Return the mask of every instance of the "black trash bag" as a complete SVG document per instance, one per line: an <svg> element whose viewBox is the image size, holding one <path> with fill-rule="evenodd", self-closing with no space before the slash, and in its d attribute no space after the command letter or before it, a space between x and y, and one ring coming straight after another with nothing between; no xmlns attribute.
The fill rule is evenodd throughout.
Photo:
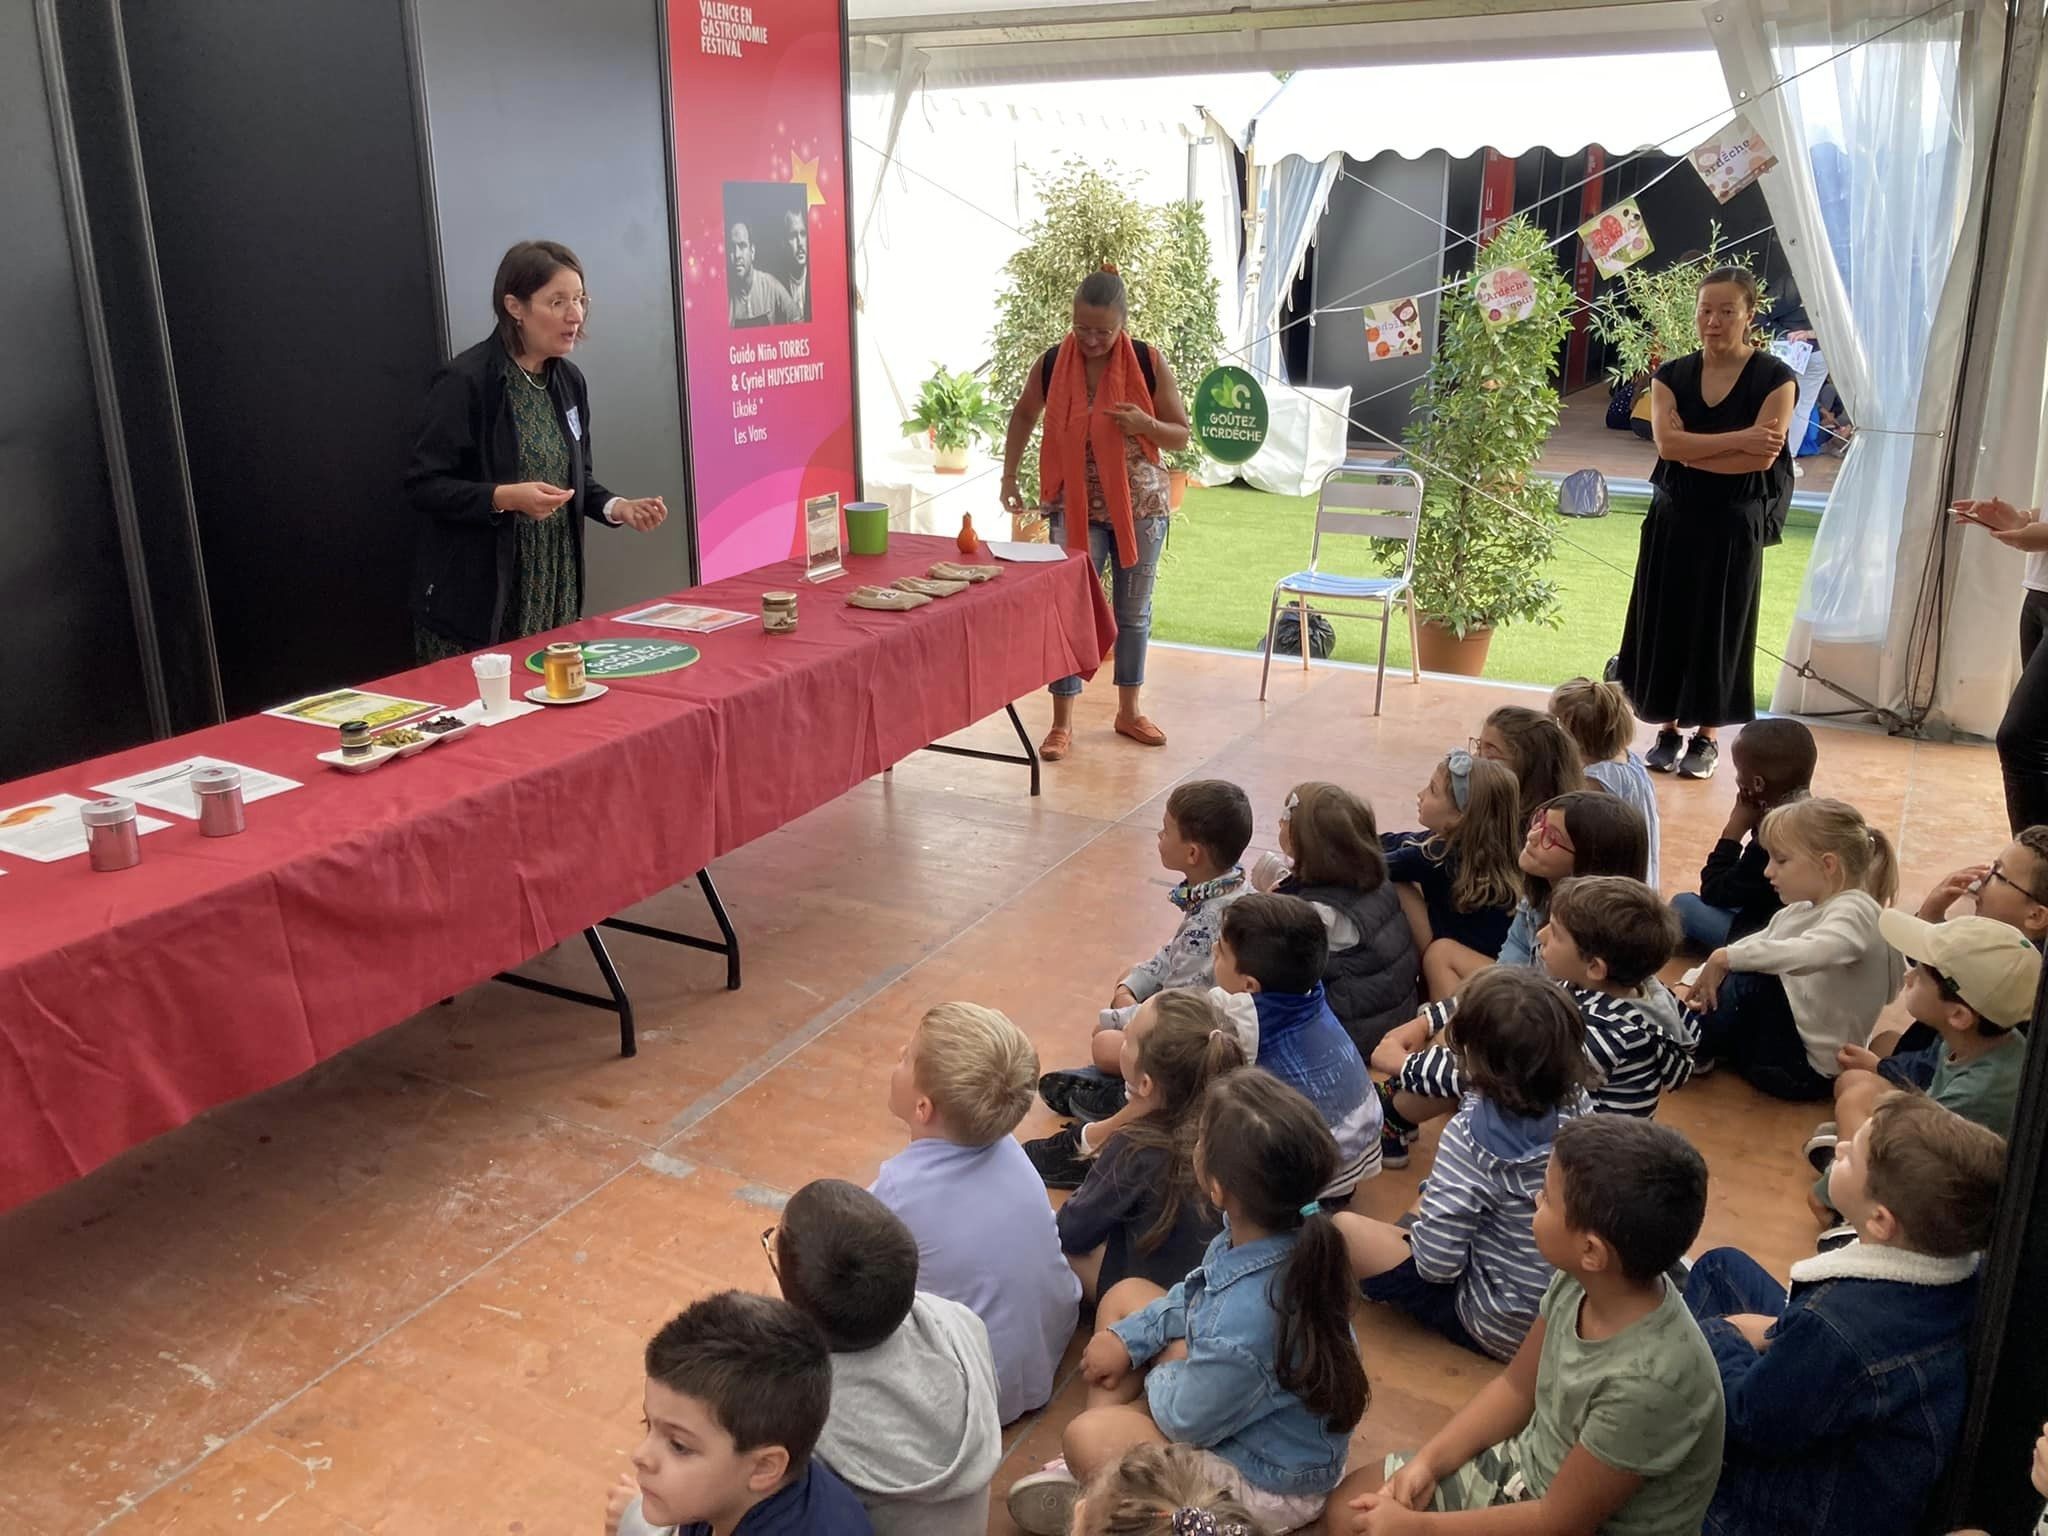
<svg viewBox="0 0 2048 1536"><path fill-rule="evenodd" d="M1290 605L1281 611L1274 631L1273 654L1299 656L1301 651L1299 611ZM1309 654L1316 659L1327 659L1333 654L1336 641L1335 631L1329 619L1316 610L1309 609Z"/></svg>
<svg viewBox="0 0 2048 1536"><path fill-rule="evenodd" d="M1561 516L1588 519L1605 517L1610 511L1609 489L1605 478L1597 469L1585 468L1566 476L1559 487L1558 510Z"/></svg>

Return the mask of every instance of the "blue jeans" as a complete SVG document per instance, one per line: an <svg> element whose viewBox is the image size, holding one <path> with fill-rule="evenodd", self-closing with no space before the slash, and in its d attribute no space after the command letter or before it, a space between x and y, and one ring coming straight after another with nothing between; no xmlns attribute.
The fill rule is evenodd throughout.
<svg viewBox="0 0 2048 1536"><path fill-rule="evenodd" d="M1775 1318L1781 1315L1787 1303L1787 1292L1748 1254L1726 1246L1709 1251L1694 1263L1685 1282L1684 1301L1697 1321L1736 1315L1759 1314Z"/></svg>
<svg viewBox="0 0 2048 1536"><path fill-rule="evenodd" d="M1727 944L1735 916L1733 912L1707 904L1697 893L1683 893L1672 898L1671 905L1680 922L1684 943L1709 953Z"/></svg>
<svg viewBox="0 0 2048 1536"><path fill-rule="evenodd" d="M1113 611L1118 628L1114 651L1114 680L1117 687L1137 687L1143 685L1151 619L1151 602L1159 557L1165 545L1169 520L1165 517L1141 517L1134 522L1138 561L1128 568L1117 565L1115 531L1106 525L1090 523L1089 532L1089 559L1097 572L1110 572ZM1051 683L1050 691L1054 696L1073 697L1083 692L1083 678L1074 674ZM1064 544L1064 514L1056 513L1049 518L1051 542Z"/></svg>
<svg viewBox="0 0 2048 1536"><path fill-rule="evenodd" d="M1833 1080L1813 1070L1779 976L1771 973L1733 972L1723 982L1714 1012L1696 1016L1700 1027L1696 1056L1727 1064L1754 1087L1768 1095L1793 1102L1814 1102L1831 1097Z"/></svg>
<svg viewBox="0 0 2048 1536"><path fill-rule="evenodd" d="M1475 1340L1456 1312L1457 1283L1436 1283L1422 1278L1412 1256L1393 1269L1359 1282L1360 1293L1368 1300L1396 1308L1457 1345L1480 1355L1491 1353Z"/></svg>

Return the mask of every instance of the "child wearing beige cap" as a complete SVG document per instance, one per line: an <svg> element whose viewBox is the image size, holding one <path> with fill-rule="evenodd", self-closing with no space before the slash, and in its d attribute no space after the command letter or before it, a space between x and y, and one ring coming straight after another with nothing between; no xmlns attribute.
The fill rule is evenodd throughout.
<svg viewBox="0 0 2048 1536"><path fill-rule="evenodd" d="M1910 961L1899 1001L1915 1022L1929 1026L1940 1038L1932 1047L1881 1058L1861 1046L1844 1046L1837 1057L1843 1070L1835 1085L1836 1120L1823 1124L1806 1143L1806 1153L1822 1177L1810 1200L1816 1212L1831 1222L1837 1219L1825 1203L1827 1169L1838 1144L1851 1140L1877 1100L1894 1085L1920 1089L1945 1108L2007 1137L2024 1069L2027 1040L2015 1027L2030 1018L2041 973L2042 955L2020 930L1991 918L1970 916L1936 924L1891 908L1880 915L1879 928L1884 939Z"/></svg>

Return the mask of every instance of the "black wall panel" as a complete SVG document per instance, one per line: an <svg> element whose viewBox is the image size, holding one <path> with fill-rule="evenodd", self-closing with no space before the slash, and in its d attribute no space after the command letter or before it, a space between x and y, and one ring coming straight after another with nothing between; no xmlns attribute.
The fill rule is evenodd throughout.
<svg viewBox="0 0 2048 1536"><path fill-rule="evenodd" d="M410 660L407 597L414 529L398 492L426 382L440 358L429 242L403 16L397 3L278 5L268 0L125 0L122 18L226 703L231 714L261 707L303 690L373 677Z"/></svg>
<svg viewBox="0 0 2048 1536"><path fill-rule="evenodd" d="M6 209L9 366L0 369L0 609L10 661L7 686L0 688L0 778L8 778L145 739L150 727L123 553L110 487L60 161L34 7L22 0L5 0L0 5L0 208Z"/></svg>

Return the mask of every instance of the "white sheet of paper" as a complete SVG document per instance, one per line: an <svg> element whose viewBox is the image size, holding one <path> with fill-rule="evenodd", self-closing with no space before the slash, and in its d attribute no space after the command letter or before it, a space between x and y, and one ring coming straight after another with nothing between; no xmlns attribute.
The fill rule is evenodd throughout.
<svg viewBox="0 0 2048 1536"><path fill-rule="evenodd" d="M756 619L758 615L716 608L665 602L617 617L621 622L693 633L710 633Z"/></svg>
<svg viewBox="0 0 2048 1536"><path fill-rule="evenodd" d="M471 724L492 727L523 716L540 712L543 706L515 697L511 701L509 708L495 713L485 713L481 700L474 700L452 712L457 718Z"/></svg>
<svg viewBox="0 0 2048 1536"><path fill-rule="evenodd" d="M0 850L46 864L87 853L86 832L78 813L88 801L74 794L57 794L0 811ZM165 829L172 823L138 813L138 832L145 834Z"/></svg>
<svg viewBox="0 0 2048 1536"><path fill-rule="evenodd" d="M998 559L1018 563L1057 563L1069 557L1065 545L1046 543L985 541L985 548Z"/></svg>
<svg viewBox="0 0 2048 1536"><path fill-rule="evenodd" d="M200 812L196 797L189 788L190 773L202 767L235 767L242 772L245 804L303 787L295 781L242 764L200 755L93 787L104 794L128 797L143 805L195 820Z"/></svg>

